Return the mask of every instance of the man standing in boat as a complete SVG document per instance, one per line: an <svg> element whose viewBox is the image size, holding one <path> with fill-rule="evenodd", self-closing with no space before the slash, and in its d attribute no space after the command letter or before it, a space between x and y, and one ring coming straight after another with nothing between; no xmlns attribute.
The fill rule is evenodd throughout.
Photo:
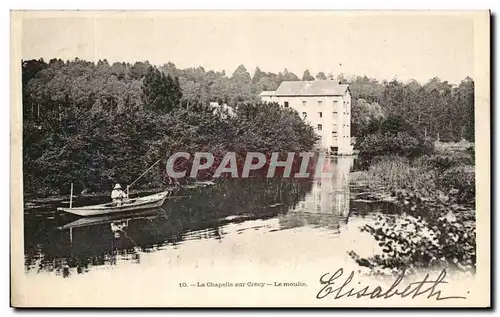
<svg viewBox="0 0 500 317"><path fill-rule="evenodd" d="M120 184L116 184L113 189L111 195L112 202L114 206L121 206L123 203L124 198L128 198L127 197L126 193L122 190L122 188Z"/></svg>

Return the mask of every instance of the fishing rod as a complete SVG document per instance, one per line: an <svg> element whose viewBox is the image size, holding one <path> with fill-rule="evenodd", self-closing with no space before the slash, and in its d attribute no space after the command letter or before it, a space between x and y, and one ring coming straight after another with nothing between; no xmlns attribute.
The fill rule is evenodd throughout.
<svg viewBox="0 0 500 317"><path fill-rule="evenodd" d="M141 178L150 170L163 159L159 158L161 159L158 160L152 165L136 179L129 185L128 184L126 190L127 192L127 197L129 197L129 188Z"/></svg>

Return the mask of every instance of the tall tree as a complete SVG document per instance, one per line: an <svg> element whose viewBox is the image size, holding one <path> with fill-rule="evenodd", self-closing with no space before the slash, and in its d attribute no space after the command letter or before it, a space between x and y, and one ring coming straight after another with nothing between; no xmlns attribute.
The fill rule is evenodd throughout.
<svg viewBox="0 0 500 317"><path fill-rule="evenodd" d="M126 65L127 64L123 63L116 62L112 64L111 69L111 74L115 75L117 78L121 80L124 79L126 72Z"/></svg>
<svg viewBox="0 0 500 317"><path fill-rule="evenodd" d="M280 83L283 81L300 81L299 77L292 72L290 72L285 68L283 71L278 74L278 79Z"/></svg>
<svg viewBox="0 0 500 317"><path fill-rule="evenodd" d="M254 74L252 78L252 83L255 84L259 83L266 75L265 73L261 71L261 69L257 66L255 70Z"/></svg>
<svg viewBox="0 0 500 317"><path fill-rule="evenodd" d="M314 79L315 78L311 75L309 70L307 69L306 69L303 74L302 79L302 81L313 81Z"/></svg>
<svg viewBox="0 0 500 317"><path fill-rule="evenodd" d="M130 68L130 72L131 76L135 79L139 79L143 77L148 73L149 67L151 67L151 66L148 61L144 62L137 62Z"/></svg>
<svg viewBox="0 0 500 317"><path fill-rule="evenodd" d="M182 98L182 93L179 82L177 78L173 79L170 75L165 76L165 74L157 69L151 66L145 76L142 87L144 104L150 109L160 113L167 113L176 107L178 107Z"/></svg>
<svg viewBox="0 0 500 317"><path fill-rule="evenodd" d="M241 102L251 99L252 80L249 73L244 65L239 65L232 75L230 79L230 87L231 96L230 103L234 106Z"/></svg>
<svg viewBox="0 0 500 317"><path fill-rule="evenodd" d="M462 81L458 87L457 96L460 111L463 115L464 127L464 133L463 137L472 142L476 141L475 140L475 105L474 81L469 77L468 77Z"/></svg>
<svg viewBox="0 0 500 317"><path fill-rule="evenodd" d="M319 80L327 80L327 78L324 72L320 72L316 75L316 79Z"/></svg>

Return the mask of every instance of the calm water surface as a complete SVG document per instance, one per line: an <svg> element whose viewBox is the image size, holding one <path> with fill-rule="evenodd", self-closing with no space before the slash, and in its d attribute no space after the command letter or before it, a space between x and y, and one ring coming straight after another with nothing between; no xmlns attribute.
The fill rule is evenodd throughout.
<svg viewBox="0 0 500 317"><path fill-rule="evenodd" d="M57 207L67 206L67 201L48 203L27 203L25 207L25 268L27 279L36 279L43 275L45 283L52 280L82 278L99 271L113 272L127 276L146 276L150 269L160 270L247 263L257 265L298 265L303 262L333 261L342 265L356 265L346 252L353 250L362 255L370 255L379 251L374 239L359 230L360 226L373 221L379 213L393 214L395 207L389 203L371 202L361 199L363 189L350 181L350 173L353 168L354 158L333 158L326 167L334 176L330 179L314 179L298 182L278 180L226 180L214 186L194 189L184 189L177 193L177 197L164 205L162 209L115 219L103 218L82 221L72 216L55 212ZM75 201L75 206L109 201L108 196Z"/></svg>

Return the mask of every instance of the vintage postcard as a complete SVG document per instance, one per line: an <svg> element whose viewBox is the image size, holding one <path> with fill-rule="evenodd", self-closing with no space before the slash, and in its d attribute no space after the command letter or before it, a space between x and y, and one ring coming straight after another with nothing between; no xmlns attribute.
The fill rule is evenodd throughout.
<svg viewBox="0 0 500 317"><path fill-rule="evenodd" d="M11 67L11 305L17 307L490 307L490 11L11 11Z"/></svg>

